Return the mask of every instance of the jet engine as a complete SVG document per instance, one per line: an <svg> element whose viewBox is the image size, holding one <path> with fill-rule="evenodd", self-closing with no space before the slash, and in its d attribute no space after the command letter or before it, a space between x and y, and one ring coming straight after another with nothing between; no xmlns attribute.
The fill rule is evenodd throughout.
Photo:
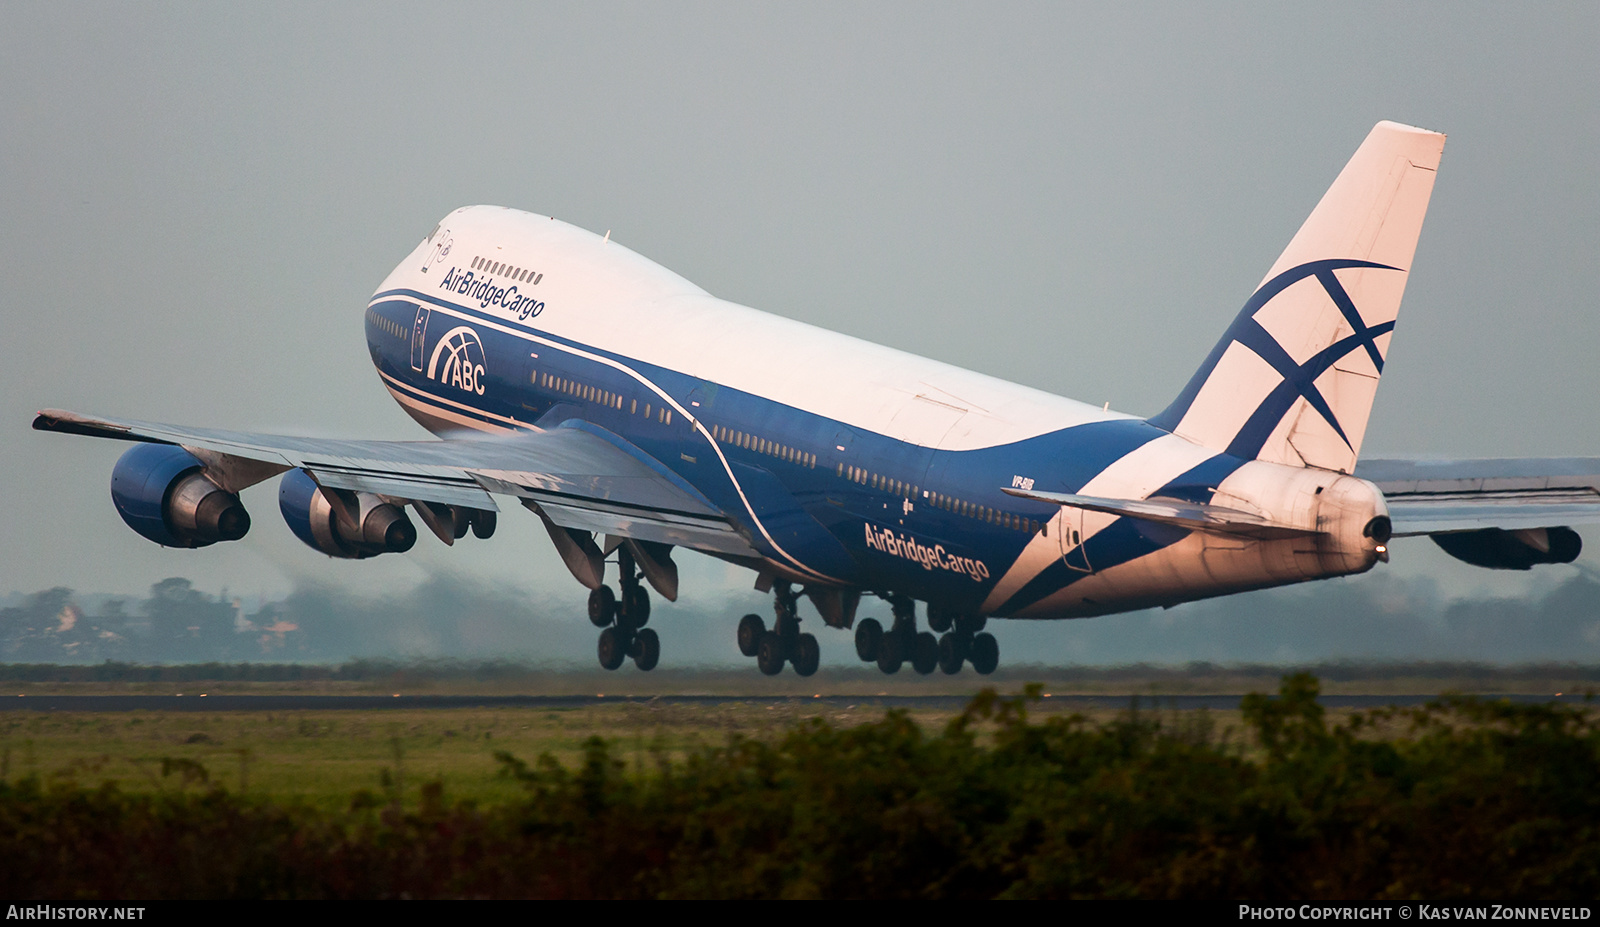
<svg viewBox="0 0 1600 927"><path fill-rule="evenodd" d="M250 518L236 494L224 490L206 474L203 463L181 447L142 442L123 454L113 469L110 492L119 515L137 533L166 547L196 548L243 538L250 528Z"/></svg>
<svg viewBox="0 0 1600 927"><path fill-rule="evenodd" d="M1534 564L1568 563L1576 559L1582 550L1581 537L1567 526L1507 531L1496 527L1475 531L1430 535L1433 541L1453 557L1476 566L1493 569L1529 570Z"/></svg>
<svg viewBox="0 0 1600 927"><path fill-rule="evenodd" d="M417 531L401 508L376 495L320 487L304 469L293 469L283 475L279 493L280 509L288 526L308 546L332 557L348 559L360 559L390 552L406 552L416 543Z"/></svg>

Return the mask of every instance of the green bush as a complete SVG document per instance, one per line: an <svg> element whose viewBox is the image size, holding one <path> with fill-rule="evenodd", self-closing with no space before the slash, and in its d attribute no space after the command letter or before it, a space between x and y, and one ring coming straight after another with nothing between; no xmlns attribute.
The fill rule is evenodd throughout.
<svg viewBox="0 0 1600 927"><path fill-rule="evenodd" d="M498 753L502 773L526 786L523 800L493 808L448 803L438 783L426 784L418 811L403 814L396 794L358 793L347 811L333 814L223 792L196 764L171 763L169 791L139 795L26 779L0 788L0 895L50 898L301 897L869 897L1590 898L1600 892L1600 734L1584 708L1448 699L1421 709L1369 711L1330 727L1317 701L1318 681L1303 674L1286 678L1277 697L1247 696L1242 706L1249 738L1233 743L1195 714L1161 716L1135 710L1103 726L1075 717L1030 722L1026 702L983 693L945 731L927 734L901 713L849 729L811 720L769 740L735 739L630 773L605 740L591 739L577 768Z"/></svg>

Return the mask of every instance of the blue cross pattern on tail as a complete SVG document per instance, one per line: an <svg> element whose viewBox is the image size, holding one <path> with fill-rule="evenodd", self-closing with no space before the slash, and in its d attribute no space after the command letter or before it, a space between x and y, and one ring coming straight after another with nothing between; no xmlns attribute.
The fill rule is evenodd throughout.
<svg viewBox="0 0 1600 927"><path fill-rule="evenodd" d="M1327 259L1294 266L1266 282L1254 293L1175 403L1150 422L1168 430L1176 428L1230 345L1237 342L1271 365L1284 379L1253 412L1225 450L1230 454L1248 459L1257 457L1268 438L1297 399L1304 398L1353 450L1353 444L1314 381L1340 360L1363 347L1379 374L1385 362L1375 339L1394 330L1393 320L1369 327L1333 271L1349 268L1401 270L1390 265L1354 259ZM1302 364L1296 362L1256 318L1257 313L1288 287L1308 277L1315 277L1354 332L1313 355Z"/></svg>

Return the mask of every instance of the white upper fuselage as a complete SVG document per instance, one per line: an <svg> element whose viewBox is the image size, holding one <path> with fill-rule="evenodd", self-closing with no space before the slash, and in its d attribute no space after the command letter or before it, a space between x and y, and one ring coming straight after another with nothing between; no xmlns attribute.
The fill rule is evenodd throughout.
<svg viewBox="0 0 1600 927"><path fill-rule="evenodd" d="M509 279L507 273L475 275L544 304L532 323L507 306L462 298L514 328L536 326L541 331L756 395L870 432L930 448L962 450L1001 445L1082 424L1128 416L718 299L689 281L611 240L551 218L497 206L470 206L451 212L438 231L385 279L379 291L405 288L437 292L441 276L452 266L465 267L478 257L539 275L537 284Z"/></svg>

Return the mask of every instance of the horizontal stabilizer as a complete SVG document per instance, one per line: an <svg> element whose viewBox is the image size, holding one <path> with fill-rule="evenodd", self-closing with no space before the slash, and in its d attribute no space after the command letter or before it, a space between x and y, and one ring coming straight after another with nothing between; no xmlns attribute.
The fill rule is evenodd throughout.
<svg viewBox="0 0 1600 927"><path fill-rule="evenodd" d="M1236 535L1266 540L1316 535L1316 531L1276 523L1249 513L1220 506L1173 499L1154 498L1142 500L1113 499L1064 493L1028 491L1004 488L1004 492L1013 496L1213 533Z"/></svg>
<svg viewBox="0 0 1600 927"><path fill-rule="evenodd" d="M1361 461L1355 475L1373 482L1386 496L1395 537L1478 531L1492 527L1509 531L1600 523L1600 458L1506 458L1498 459L1390 459Z"/></svg>

